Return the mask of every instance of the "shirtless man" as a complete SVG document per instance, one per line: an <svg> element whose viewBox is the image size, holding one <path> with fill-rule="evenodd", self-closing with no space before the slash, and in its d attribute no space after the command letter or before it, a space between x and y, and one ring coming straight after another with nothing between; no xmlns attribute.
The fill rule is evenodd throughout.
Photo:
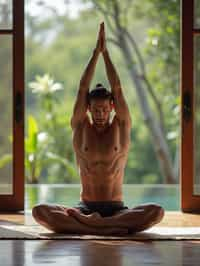
<svg viewBox="0 0 200 266"><path fill-rule="evenodd" d="M164 215L164 209L156 204L145 204L130 208L124 205L122 198L122 188L125 165L126 165L130 143L131 119L128 107L123 94L120 81L116 71L112 63L106 46L104 26L104 23L101 23L96 46L80 81L79 89L71 121L71 125L73 132L73 145L79 170L82 185L79 204L71 208L64 206L57 205L41 204L34 207L32 211L33 216L38 223L55 232L87 234L96 234L103 235L116 234L120 235L142 231L160 222ZM101 84L97 84L95 89L89 93L89 88L95 69L96 63L101 52L105 63L106 71L111 88L111 92L105 89ZM110 122L110 113L114 108L115 114L114 118ZM91 113L91 118L88 116L87 111Z"/></svg>

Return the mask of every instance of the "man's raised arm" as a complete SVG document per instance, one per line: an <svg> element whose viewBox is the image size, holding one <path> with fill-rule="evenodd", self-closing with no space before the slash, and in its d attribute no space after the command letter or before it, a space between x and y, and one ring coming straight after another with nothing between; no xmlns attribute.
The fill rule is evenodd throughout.
<svg viewBox="0 0 200 266"><path fill-rule="evenodd" d="M119 77L111 60L107 49L106 48L103 52L103 56L106 68L106 71L107 75L111 88L114 100L114 105L116 114L118 119L122 121L127 121L131 122L131 120L129 110L121 87L121 83Z"/></svg>
<svg viewBox="0 0 200 266"><path fill-rule="evenodd" d="M116 113L118 119L122 121L127 121L131 123L131 119L127 103L126 102L121 86L121 83L119 77L113 64L109 55L109 53L106 47L105 41L105 37L104 26L103 28L103 45L102 52L105 64L107 76L109 81L114 99L114 105Z"/></svg>
<svg viewBox="0 0 200 266"><path fill-rule="evenodd" d="M73 113L71 120L71 127L74 128L78 125L83 121L86 115L87 111L87 94L88 94L91 81L94 74L95 68L101 49L101 38L102 26L100 29L96 47L93 51L92 57L90 59L85 69L80 81L79 88L77 95L76 101L74 106Z"/></svg>

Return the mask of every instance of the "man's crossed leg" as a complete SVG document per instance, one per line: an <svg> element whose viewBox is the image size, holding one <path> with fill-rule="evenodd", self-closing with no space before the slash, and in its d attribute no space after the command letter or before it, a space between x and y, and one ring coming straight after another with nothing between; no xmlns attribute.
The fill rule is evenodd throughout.
<svg viewBox="0 0 200 266"><path fill-rule="evenodd" d="M68 208L63 206L57 205L53 205L41 204L34 207L32 211L33 216L37 222L45 227L50 230L59 233L87 234L108 235L122 235L130 233L134 233L142 231L151 227L161 221L164 215L164 211L163 208L156 204L145 204L137 206L133 208L122 210L111 216L103 217L97 212L87 215L81 213L81 211L75 208Z"/></svg>

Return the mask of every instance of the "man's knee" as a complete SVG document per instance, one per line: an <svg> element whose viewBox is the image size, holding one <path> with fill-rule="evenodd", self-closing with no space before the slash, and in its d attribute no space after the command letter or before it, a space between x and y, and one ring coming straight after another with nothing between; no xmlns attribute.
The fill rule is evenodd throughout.
<svg viewBox="0 0 200 266"><path fill-rule="evenodd" d="M47 212L48 208L49 207L45 204L41 204L34 206L32 210L32 216L36 219L43 219L44 215L44 212Z"/></svg>
<svg viewBox="0 0 200 266"><path fill-rule="evenodd" d="M155 204L150 204L150 208L153 212L154 214L154 218L156 222L160 222L164 216L164 211L163 207L159 206L161 205Z"/></svg>

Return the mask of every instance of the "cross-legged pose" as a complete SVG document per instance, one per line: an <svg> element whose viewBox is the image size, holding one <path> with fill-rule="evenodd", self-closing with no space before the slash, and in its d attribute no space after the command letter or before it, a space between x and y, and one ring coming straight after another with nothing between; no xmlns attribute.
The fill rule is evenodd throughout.
<svg viewBox="0 0 200 266"><path fill-rule="evenodd" d="M119 77L112 63L106 46L104 26L104 23L101 23L96 46L85 70L81 78L76 100L71 121L71 125L73 132L73 145L82 185L80 195L80 201L72 208L65 206L57 205L41 204L34 207L32 211L33 216L38 223L55 232L86 234L96 234L107 235L118 234L120 235L142 231L160 222L164 215L164 211L161 206L152 203L140 205L133 208L129 208L124 205L122 191L124 171L127 160L130 143L131 119L128 107L124 97ZM107 76L111 87L111 92L105 88L99 83L90 93L89 91L91 80L93 76L98 58L101 53L104 59ZM111 122L111 112L114 108L114 115Z"/></svg>

